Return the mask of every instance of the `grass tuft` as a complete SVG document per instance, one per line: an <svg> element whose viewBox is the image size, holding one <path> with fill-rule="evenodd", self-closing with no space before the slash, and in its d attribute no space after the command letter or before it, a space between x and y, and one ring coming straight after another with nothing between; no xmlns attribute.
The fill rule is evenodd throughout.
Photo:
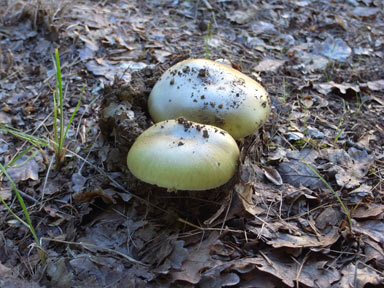
<svg viewBox="0 0 384 288"><path fill-rule="evenodd" d="M67 147L64 146L68 131L77 112L80 106L81 100L85 89L85 85L83 85L81 93L75 109L72 113L67 125L65 128L64 121L64 113L65 113L63 104L64 96L63 90L61 69L59 53L58 49L55 49L55 58L54 62L56 69L56 87L53 99L54 105L54 141L53 146L55 154L56 164L56 170L60 170L63 163ZM58 121L58 116L60 117Z"/></svg>
<svg viewBox="0 0 384 288"><path fill-rule="evenodd" d="M0 163L0 172L5 175L8 180L10 183L13 190L14 191L19 203L23 210L23 211L26 221L25 221L18 216L7 204L1 196L0 195L0 200L7 209L17 220L28 228L31 233L38 248L38 252L40 257L40 259L44 261L46 257L46 254L42 248L41 245L40 241L36 233L24 201L17 188L14 182L10 176L7 172L5 167Z"/></svg>

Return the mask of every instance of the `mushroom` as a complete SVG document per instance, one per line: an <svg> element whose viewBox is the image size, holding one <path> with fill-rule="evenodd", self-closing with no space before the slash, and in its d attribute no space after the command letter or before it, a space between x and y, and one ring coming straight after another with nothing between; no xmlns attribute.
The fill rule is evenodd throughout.
<svg viewBox="0 0 384 288"><path fill-rule="evenodd" d="M168 120L155 124L143 132L136 140L128 153L127 160L128 167L132 174L141 180L148 183L167 188L169 191L176 190L205 190L221 186L227 182L234 174L237 167L239 155L239 149L235 141L228 133L221 129L213 126L196 123L180 118L176 120Z"/></svg>
<svg viewBox="0 0 384 288"><path fill-rule="evenodd" d="M213 125L224 129L236 139L240 139L251 134L265 122L270 111L270 103L268 95L264 88L254 80L240 72L224 64L205 59L188 59L173 66L166 71L152 89L148 101L149 112L152 118L156 122L182 117L195 122Z"/></svg>

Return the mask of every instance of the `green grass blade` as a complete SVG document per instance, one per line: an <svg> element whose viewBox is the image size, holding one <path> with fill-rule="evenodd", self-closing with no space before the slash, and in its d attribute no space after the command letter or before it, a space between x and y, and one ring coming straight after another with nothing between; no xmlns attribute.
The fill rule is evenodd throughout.
<svg viewBox="0 0 384 288"><path fill-rule="evenodd" d="M53 122L54 128L54 143L58 144L58 136L57 119L57 88L55 88L55 91L53 96L54 112L54 124Z"/></svg>
<svg viewBox="0 0 384 288"><path fill-rule="evenodd" d="M30 151L34 147L32 146L29 147L22 152L20 153L8 162L4 167L6 169L8 169L10 167L18 160L24 155ZM3 173L0 171L1 172L0 175Z"/></svg>
<svg viewBox="0 0 384 288"><path fill-rule="evenodd" d="M40 138L36 136L30 135L24 132L10 126L0 124L0 130L1 130L8 133L13 135L18 138L26 141L37 147L46 146L48 145L48 141L44 139Z"/></svg>
<svg viewBox="0 0 384 288"><path fill-rule="evenodd" d="M28 223L27 223L14 213L13 211L4 200L0 195L0 200L7 209L15 218L29 229L29 227Z"/></svg>
<svg viewBox="0 0 384 288"><path fill-rule="evenodd" d="M60 120L60 132L58 142L59 148L58 146L58 151L61 152L63 147L64 141L64 113L63 100L64 96L63 94L62 79L60 61L59 52L57 48L55 49L56 63L56 68L57 84L59 100Z"/></svg>
<svg viewBox="0 0 384 288"><path fill-rule="evenodd" d="M29 161L35 157L40 151L37 150L33 151L31 155L25 160L20 163L16 164L13 164L29 151L32 150L27 148L26 150L21 153L16 157L9 162L5 167L5 169L12 168L17 168L22 166Z"/></svg>
<svg viewBox="0 0 384 288"><path fill-rule="evenodd" d="M314 174L326 185L328 189L330 189L338 201L342 208L347 218L350 231L352 231L352 221L349 210L348 209L340 197L337 193L332 187L316 170L309 164L303 161L303 162L307 167L311 169Z"/></svg>
<svg viewBox="0 0 384 288"><path fill-rule="evenodd" d="M343 129L339 129L339 130L334 140L334 143L335 145L343 132Z"/></svg>
<svg viewBox="0 0 384 288"><path fill-rule="evenodd" d="M40 243L32 223L26 206L24 201L19 192L14 182L7 172L4 166L0 163L0 169L2 173L6 176L11 185L12 189L13 189L20 204L23 210L27 222L24 221L14 213L6 203L1 199L3 203L13 216L29 229L31 233L32 234L36 244L40 247Z"/></svg>
<svg viewBox="0 0 384 288"><path fill-rule="evenodd" d="M85 89L85 85L83 85L81 93L78 101L74 111L73 112L67 125L66 128L64 135L64 139L66 139L67 133L72 122L80 106L81 102Z"/></svg>

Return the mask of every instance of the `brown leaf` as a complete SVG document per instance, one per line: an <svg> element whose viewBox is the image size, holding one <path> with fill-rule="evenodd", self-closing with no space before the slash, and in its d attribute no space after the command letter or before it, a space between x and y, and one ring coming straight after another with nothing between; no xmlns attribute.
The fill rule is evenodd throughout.
<svg viewBox="0 0 384 288"><path fill-rule="evenodd" d="M378 285L384 283L384 277L380 276L377 272L372 269L370 269L361 265L357 267L354 263L350 263L349 265L343 268L341 272L343 275L340 282L334 287L341 287L339 288L348 287L352 287L361 288L365 287L365 285L369 283L374 285Z"/></svg>
<svg viewBox="0 0 384 288"><path fill-rule="evenodd" d="M367 85L370 90L375 91L384 91L384 79L380 80L374 81L371 81L367 82Z"/></svg>
<svg viewBox="0 0 384 288"><path fill-rule="evenodd" d="M384 222L381 220L369 220L362 222L357 222L359 223L354 225L354 230L355 230L360 233L364 234L371 238L373 240L379 243L384 243Z"/></svg>
<svg viewBox="0 0 384 288"><path fill-rule="evenodd" d="M313 48L313 52L316 54L320 54L329 58L332 59L344 62L351 55L352 51L352 50L344 40L340 38L335 38L328 34L328 37L323 41L320 42L316 40Z"/></svg>
<svg viewBox="0 0 384 288"><path fill-rule="evenodd" d="M364 253L365 257L364 262L366 263L370 263L372 262L376 264L376 267L383 269L384 267L384 251L382 247L379 244L368 238L364 240Z"/></svg>
<svg viewBox="0 0 384 288"><path fill-rule="evenodd" d="M294 286L294 282L296 278L296 264L285 257L287 256L279 257L283 255L276 254L272 252L268 255L264 253L255 257L241 260L242 264L247 263L255 265L257 270L271 274L277 278L282 279L283 283L290 287Z"/></svg>
<svg viewBox="0 0 384 288"><path fill-rule="evenodd" d="M180 240L177 240L177 234L169 235L165 233L158 236L158 241L156 241L155 246L150 245L146 247L148 254L142 260L147 263L161 264L152 271L156 273L168 274L171 268L178 270L182 268L182 264L188 256L188 250L184 246L184 241ZM158 251L154 256L153 251Z"/></svg>
<svg viewBox="0 0 384 288"><path fill-rule="evenodd" d="M0 287L13 288L43 288L35 282L31 280L28 281L17 278L13 275L12 270L15 270L7 267L0 262Z"/></svg>
<svg viewBox="0 0 384 288"><path fill-rule="evenodd" d="M276 72L285 62L284 60L272 59L265 59L258 63L258 65L253 69L257 72Z"/></svg>
<svg viewBox="0 0 384 288"><path fill-rule="evenodd" d="M17 183L21 181L29 180L38 180L39 178L38 174L39 170L39 165L37 161L36 162L36 157L27 161L28 157L29 156L24 155L17 161L16 161L15 165L21 164L20 165L22 166L15 166L15 168L8 168L7 171L9 175L15 183Z"/></svg>
<svg viewBox="0 0 384 288"><path fill-rule="evenodd" d="M99 198L99 197L106 203L111 203L115 204L117 202L116 201L113 197L113 196L118 193L113 189L109 188L105 189L103 189L99 186L95 187L94 186L92 190L88 189L84 191L76 192L73 196L74 200L80 202L90 202L94 201L95 198Z"/></svg>
<svg viewBox="0 0 384 288"><path fill-rule="evenodd" d="M361 6L354 8L350 13L355 16L360 17L375 17L380 11L380 9L378 8L364 7Z"/></svg>
<svg viewBox="0 0 384 288"><path fill-rule="evenodd" d="M294 287L297 281L303 284L307 287L316 287L327 288L331 286L331 284L340 279L340 275L336 268L330 268L328 261L320 261L316 255L310 255L309 258L303 257L295 261L291 258L282 250L279 251L275 250L264 253L262 253L256 257L237 260L233 262L233 267L239 265L243 266L247 264L252 265L258 270L270 274L279 279L285 284L290 287ZM277 283L273 278L268 282ZM302 265L299 275L298 273L299 269L298 265ZM270 287L268 286L250 286L253 287ZM281 287L282 285L271 286L274 287ZM251 271L253 275L255 272Z"/></svg>
<svg viewBox="0 0 384 288"><path fill-rule="evenodd" d="M71 282L73 278L73 273L69 271L67 267L66 266L65 259L62 257L55 261L47 261L47 272L46 272L49 277L49 283L51 287L54 286L65 288L67 287L71 287Z"/></svg>
<svg viewBox="0 0 384 288"><path fill-rule="evenodd" d="M340 272L334 267L331 267L328 261L321 260L320 255L310 254L309 258L306 261L305 257L300 261L303 265L298 278L299 282L309 287L329 288L331 284L337 281L341 278Z"/></svg>
<svg viewBox="0 0 384 288"><path fill-rule="evenodd" d="M331 207L328 207L325 209L317 216L316 221L316 227L320 229L321 230L323 230L328 227L338 226L338 225L342 219L340 213L335 209Z"/></svg>
<svg viewBox="0 0 384 288"><path fill-rule="evenodd" d="M357 219L361 219L372 218L377 217L384 212L384 206L379 204L375 204L374 203L366 205L361 205L351 211L351 214L353 218Z"/></svg>
<svg viewBox="0 0 384 288"><path fill-rule="evenodd" d="M342 187L346 187L348 189L352 189L357 187L364 181L364 176L368 173L369 169L373 162L373 156L369 154L364 150L359 150L353 147L348 149L348 153L342 149L325 149L321 150L321 157L327 159L331 162L332 166L329 170L335 177L337 184Z"/></svg>
<svg viewBox="0 0 384 288"><path fill-rule="evenodd" d="M366 184L362 184L362 185L350 192L348 194L349 201L353 203L359 203L363 201L361 200L368 199L373 199L374 197L372 192L373 188L372 186Z"/></svg>
<svg viewBox="0 0 384 288"><path fill-rule="evenodd" d="M358 187L360 183L359 180L346 170L339 166L335 165L329 170L331 174L335 174L335 178L336 182L340 187L344 187L348 189L352 189Z"/></svg>
<svg viewBox="0 0 384 288"><path fill-rule="evenodd" d="M293 235L281 232L277 233L277 238L269 241L268 240L267 244L271 245L275 248L286 247L292 248L319 247L328 247L333 244L338 240L339 236L338 228L333 228L326 234L319 237L314 236L309 234L297 235Z"/></svg>
<svg viewBox="0 0 384 288"><path fill-rule="evenodd" d="M349 93L354 96L356 93L360 92L360 89L358 85L347 83L338 84L333 81L329 81L331 82L324 83L320 83L315 85L315 89L319 91L321 93L325 95L326 95L332 91L340 92L338 93L341 94L345 95Z"/></svg>
<svg viewBox="0 0 384 288"><path fill-rule="evenodd" d="M251 6L250 9L245 10L241 10L231 11L231 12L226 14L226 16L229 20L238 24L245 24L251 21L256 15L258 11L255 6Z"/></svg>
<svg viewBox="0 0 384 288"><path fill-rule="evenodd" d="M241 180L245 183L249 184L251 183L255 183L260 181L264 178L262 169L257 166L256 164L252 163L251 162L248 158L246 158L244 163L240 165L240 170Z"/></svg>
<svg viewBox="0 0 384 288"><path fill-rule="evenodd" d="M296 187L302 185L311 189L319 189L325 186L321 180L305 163L298 161L294 160L294 161L283 162L278 166L278 170L285 183L288 183Z"/></svg>
<svg viewBox="0 0 384 288"><path fill-rule="evenodd" d="M0 197L5 201L10 200L12 197L12 190L9 188L3 188L5 189L1 189L0 192Z"/></svg>
<svg viewBox="0 0 384 288"><path fill-rule="evenodd" d="M12 116L7 113L0 111L0 124L10 124L12 120L11 117Z"/></svg>
<svg viewBox="0 0 384 288"><path fill-rule="evenodd" d="M208 238L201 242L188 249L189 255L187 259L183 264L180 271L171 272L172 282L179 281L177 280L185 281L189 283L196 284L200 282L201 276L201 272L214 266L219 261L213 259L210 254L211 246L218 240L219 234L215 232L209 235Z"/></svg>
<svg viewBox="0 0 384 288"><path fill-rule="evenodd" d="M275 277L268 273L254 269L249 272L243 275L242 276L241 286L238 287L245 288L271 288L282 287L282 284L280 280L276 277ZM236 270L237 267L236 266L232 268ZM252 265L248 265L248 267L250 266Z"/></svg>
<svg viewBox="0 0 384 288"><path fill-rule="evenodd" d="M213 275L211 274L208 276L203 277L199 284L199 287L203 288L220 287L230 287L239 284L240 280L239 276L235 273L226 273L222 272L224 273L218 273L218 275Z"/></svg>
<svg viewBox="0 0 384 288"><path fill-rule="evenodd" d="M254 193L251 185L247 184L243 184L241 183L235 185L234 190L238 195L238 196L242 203L245 210L250 214L255 216L264 212L264 209L261 208L254 204L253 199L253 195Z"/></svg>
<svg viewBox="0 0 384 288"><path fill-rule="evenodd" d="M0 263L0 279L3 278L7 277L11 277L12 275L12 269L9 268Z"/></svg>
<svg viewBox="0 0 384 288"><path fill-rule="evenodd" d="M97 76L102 76L106 78L112 82L116 76L122 79L128 83L131 79L130 71L140 70L144 68L148 65L142 62L126 61L113 61L105 59L95 59L87 62L86 66L87 70Z"/></svg>

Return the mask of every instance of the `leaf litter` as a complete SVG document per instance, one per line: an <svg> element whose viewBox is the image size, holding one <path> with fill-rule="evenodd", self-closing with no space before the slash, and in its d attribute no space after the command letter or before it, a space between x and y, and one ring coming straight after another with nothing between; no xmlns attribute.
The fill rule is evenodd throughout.
<svg viewBox="0 0 384 288"><path fill-rule="evenodd" d="M258 1L155 1L73 2L68 0L58 4L46 1L31 3L21 1L16 5L0 2L0 37L0 122L47 139L53 126L52 109L52 88L55 84L52 62L53 48L59 46L63 64L63 76L67 89L66 108L73 109L84 82L87 86L79 114L75 117L63 170L47 173L49 165L38 156L8 171L24 196L34 200L28 208L49 259L41 263L35 250L30 250L31 239L25 227L17 223L3 206L0 210L0 285L30 287L49 286L68 287L332 287L380 287L383 282L383 162L384 156L383 69L383 4L379 1L280 1L269 3ZM263 84L272 98L273 110L264 128L241 144L243 158L238 175L231 183L209 192L193 193L181 191L173 194L139 181L126 170L125 154L138 135L151 124L146 107L146 100L152 87L163 71L175 63L189 57L224 59ZM0 160L4 165L26 144L0 130ZM348 231L345 215L329 188L316 174L323 177L349 207L353 220L353 231ZM0 195L14 209L19 209L5 176L0 174ZM51 157L53 152L44 146L42 155Z"/></svg>

